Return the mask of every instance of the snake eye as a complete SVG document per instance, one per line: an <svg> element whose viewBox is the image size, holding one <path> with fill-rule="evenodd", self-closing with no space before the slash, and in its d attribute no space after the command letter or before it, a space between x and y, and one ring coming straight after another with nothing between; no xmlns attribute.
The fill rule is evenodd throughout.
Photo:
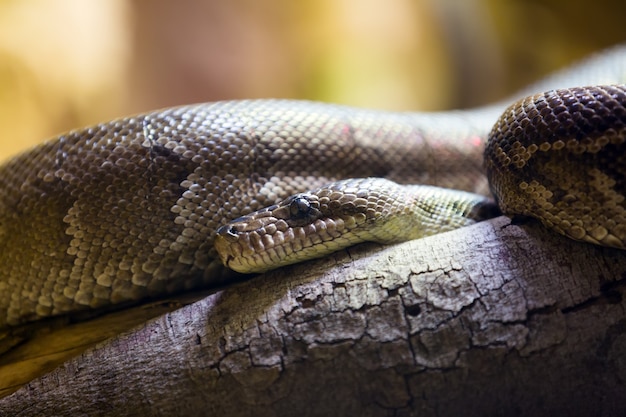
<svg viewBox="0 0 626 417"><path fill-rule="evenodd" d="M289 209L290 215L292 219L302 219L308 217L312 209L310 201L306 197L302 196L295 196L289 204Z"/></svg>

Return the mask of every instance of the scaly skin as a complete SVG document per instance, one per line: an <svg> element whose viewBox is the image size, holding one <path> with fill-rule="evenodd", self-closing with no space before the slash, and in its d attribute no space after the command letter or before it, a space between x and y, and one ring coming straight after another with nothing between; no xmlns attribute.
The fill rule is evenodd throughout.
<svg viewBox="0 0 626 417"><path fill-rule="evenodd" d="M505 214L533 216L553 230L574 239L600 245L626 249L626 85L588 87L565 89L534 95L519 101L506 110L491 132L485 154L485 166L493 194ZM400 185L378 177L338 181L311 192L293 196L278 204L244 216L218 229L215 246L224 264L230 268L243 273L261 272L288 264L315 258L366 241L391 243L418 238L464 226L498 214L485 199L477 195L435 187Z"/></svg>
<svg viewBox="0 0 626 417"><path fill-rule="evenodd" d="M435 114L388 113L300 101L259 100L226 102L178 107L117 120L64 134L12 159L0 167L0 317L0 327L90 308L99 308L224 282L230 275L223 269L213 246L216 228L235 218L273 204L297 192L303 192L338 179L375 176L407 183L431 184L487 194L486 178L482 172L482 154L487 134L504 105L472 111ZM588 84L617 80L625 74L626 52L623 47L532 89L543 90L548 86Z"/></svg>

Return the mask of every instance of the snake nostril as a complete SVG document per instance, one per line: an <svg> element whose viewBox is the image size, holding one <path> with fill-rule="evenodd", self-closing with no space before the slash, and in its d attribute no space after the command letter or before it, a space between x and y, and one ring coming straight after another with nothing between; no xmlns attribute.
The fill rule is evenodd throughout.
<svg viewBox="0 0 626 417"><path fill-rule="evenodd" d="M221 236L228 237L238 237L238 234L235 227L232 225L228 224L220 227L216 230L216 234Z"/></svg>

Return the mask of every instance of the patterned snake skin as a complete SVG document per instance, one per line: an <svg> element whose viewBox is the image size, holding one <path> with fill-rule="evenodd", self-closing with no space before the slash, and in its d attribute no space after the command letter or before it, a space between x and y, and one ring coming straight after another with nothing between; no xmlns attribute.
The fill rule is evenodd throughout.
<svg viewBox="0 0 626 417"><path fill-rule="evenodd" d="M0 309L0 328L83 309L103 307L220 283L230 277L217 258L213 243L216 229L232 219L273 204L286 197L345 177L383 177L404 183L424 183L487 194L488 188L482 165L485 138L504 107L499 105L472 111L432 114L390 113L301 101L260 100L223 102L173 108L121 119L64 134L16 157L0 167ZM626 48L617 48L533 87L531 93L554 87L621 82L626 74ZM605 169L592 175L604 183L603 189L616 191L614 210L623 210L624 147L609 151L621 155ZM528 139L534 142L513 145L513 155L506 146L495 152L501 165L518 165L544 146L541 139ZM512 129L533 130L525 123L539 115L547 124L559 122L569 126L568 112L558 107L527 109L527 117ZM526 187L533 195L545 196L541 178L523 175ZM604 139L593 138L576 146L604 147ZM598 226L594 236L602 242L606 224ZM511 207L519 204L514 197L499 202ZM587 169L576 166L569 171L573 182L578 181L574 171ZM552 214L545 200L537 198L539 206ZM494 182L495 189L512 187L505 182ZM541 154L552 160L549 152Z"/></svg>

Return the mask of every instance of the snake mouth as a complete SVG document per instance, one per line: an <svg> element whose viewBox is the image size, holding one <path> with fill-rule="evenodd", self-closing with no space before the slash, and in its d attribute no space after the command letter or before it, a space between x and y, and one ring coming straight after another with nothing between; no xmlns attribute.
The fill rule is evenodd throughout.
<svg viewBox="0 0 626 417"><path fill-rule="evenodd" d="M227 243L223 243L223 237L217 237L214 244L218 252L219 257L223 265L230 269L237 270L230 264L234 264L235 256L229 249L231 246Z"/></svg>
<svg viewBox="0 0 626 417"><path fill-rule="evenodd" d="M241 256L241 250L238 255L235 251L240 248L237 244L239 237L232 225L228 224L217 229L214 244L214 246L223 265L237 271L235 261L237 256Z"/></svg>

